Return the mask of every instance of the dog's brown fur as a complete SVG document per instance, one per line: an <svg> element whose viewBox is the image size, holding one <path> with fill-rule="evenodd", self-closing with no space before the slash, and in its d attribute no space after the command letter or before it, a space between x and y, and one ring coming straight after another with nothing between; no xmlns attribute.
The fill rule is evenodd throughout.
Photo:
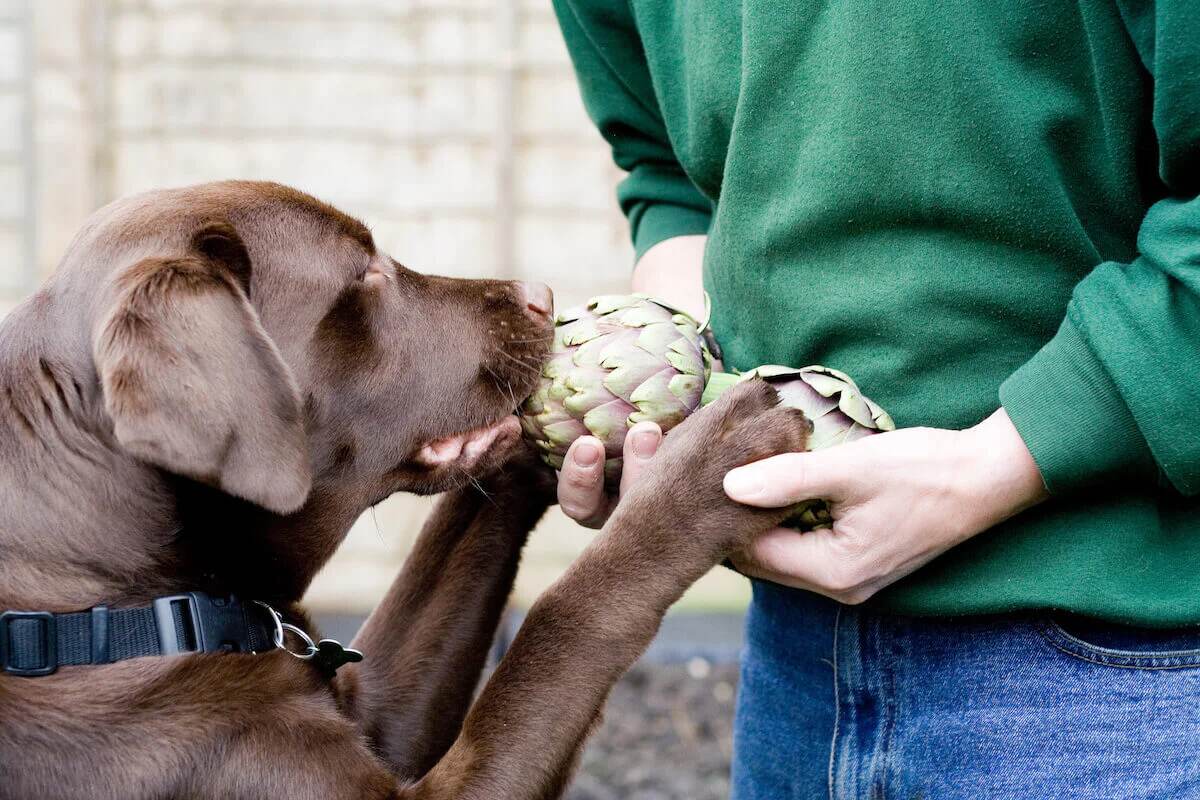
<svg viewBox="0 0 1200 800"><path fill-rule="evenodd" d="M363 224L300 192L271 184L233 182L146 194L100 210L76 239L54 279L0 325L0 609L72 611L96 605L135 606L160 595L199 589L268 601L305 626L298 600L361 511L395 491L445 492L397 581L355 641L367 660L344 668L331 684L287 653L190 655L69 668L42 678L0 677L0 798L550 798L559 796L612 684L647 645L667 607L711 565L786 514L734 505L722 494L721 478L732 466L803 446L808 425L760 381L739 387L668 436L648 478L628 495L590 548L534 607L514 644L473 706L470 700L527 535L553 497L552 483L504 421L534 381L548 344L549 322L513 283L434 278L410 272L379 252ZM497 423L499 432L488 450L430 461L425 443Z"/></svg>

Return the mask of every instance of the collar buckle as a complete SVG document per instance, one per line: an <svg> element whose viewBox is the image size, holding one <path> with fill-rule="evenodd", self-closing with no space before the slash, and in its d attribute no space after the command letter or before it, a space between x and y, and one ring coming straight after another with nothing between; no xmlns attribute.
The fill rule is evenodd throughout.
<svg viewBox="0 0 1200 800"><path fill-rule="evenodd" d="M152 603L161 655L170 655L200 652L254 652L245 648L247 622L244 605L230 597L211 596L201 591L156 598Z"/></svg>
<svg viewBox="0 0 1200 800"><path fill-rule="evenodd" d="M41 611L7 611L0 614L0 669L9 674L28 677L50 675L57 671L58 667L56 619L52 613Z"/></svg>

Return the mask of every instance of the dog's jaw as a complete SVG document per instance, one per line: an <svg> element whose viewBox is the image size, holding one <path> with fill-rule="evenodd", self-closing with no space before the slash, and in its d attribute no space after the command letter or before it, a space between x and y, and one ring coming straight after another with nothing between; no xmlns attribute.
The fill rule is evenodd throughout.
<svg viewBox="0 0 1200 800"><path fill-rule="evenodd" d="M389 475L396 483L388 487L388 494L400 491L418 494L431 494L449 490L486 474L500 467L513 457L522 443L522 432L516 415L508 414L496 421L486 425L427 441L417 446L410 456Z"/></svg>
<svg viewBox="0 0 1200 800"><path fill-rule="evenodd" d="M507 442L521 431L516 416L507 416L499 421L482 427L429 441L420 447L413 458L414 463L433 468L454 466L469 474L499 441Z"/></svg>

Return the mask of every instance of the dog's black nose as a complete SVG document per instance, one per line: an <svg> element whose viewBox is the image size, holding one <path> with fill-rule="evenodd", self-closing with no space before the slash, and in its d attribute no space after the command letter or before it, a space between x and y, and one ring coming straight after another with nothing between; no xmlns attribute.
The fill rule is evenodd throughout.
<svg viewBox="0 0 1200 800"><path fill-rule="evenodd" d="M518 291L525 305L526 311L538 321L542 322L551 318L553 313L553 294L551 289L545 284L538 282L520 282L518 286Z"/></svg>

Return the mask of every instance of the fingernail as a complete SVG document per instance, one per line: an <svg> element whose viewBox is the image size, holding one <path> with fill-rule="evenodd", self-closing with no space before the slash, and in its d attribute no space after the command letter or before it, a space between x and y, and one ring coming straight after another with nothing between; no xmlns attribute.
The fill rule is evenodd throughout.
<svg viewBox="0 0 1200 800"><path fill-rule="evenodd" d="M634 454L640 458L649 458L653 456L657 448L660 438L660 434L654 430L642 430L634 434L632 446Z"/></svg>
<svg viewBox="0 0 1200 800"><path fill-rule="evenodd" d="M764 491L764 484L756 470L745 468L739 468L726 473L723 484L727 495L734 500L750 500Z"/></svg>
<svg viewBox="0 0 1200 800"><path fill-rule="evenodd" d="M600 448L592 444L584 444L576 447L573 455L573 459L576 464L582 467L590 467L596 464L600 459L601 455Z"/></svg>

